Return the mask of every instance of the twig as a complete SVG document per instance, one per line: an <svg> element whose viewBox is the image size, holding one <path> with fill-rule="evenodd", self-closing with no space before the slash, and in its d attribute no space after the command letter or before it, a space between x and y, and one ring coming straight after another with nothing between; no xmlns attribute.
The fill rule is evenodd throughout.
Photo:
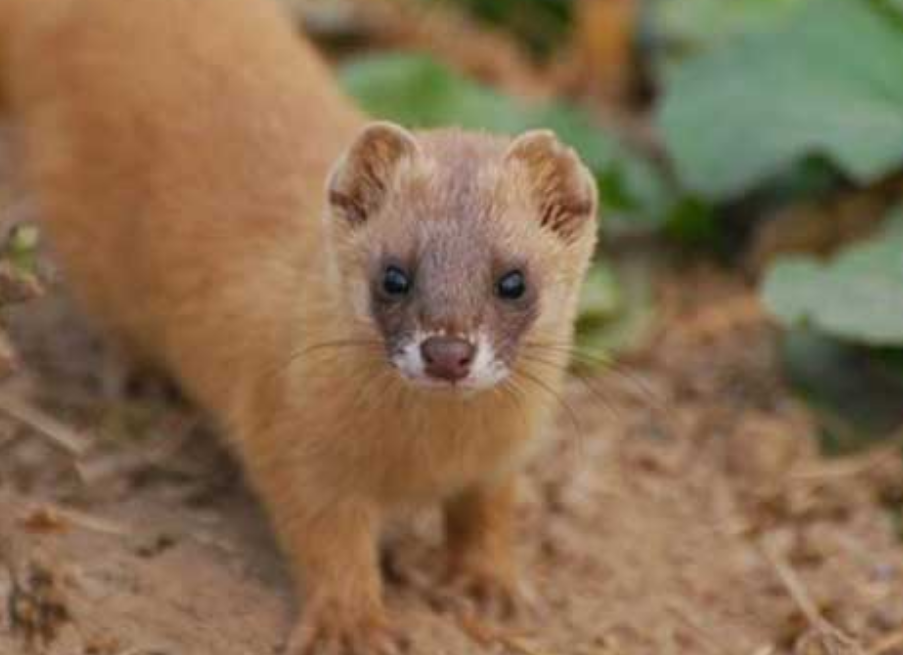
<svg viewBox="0 0 903 655"><path fill-rule="evenodd" d="M866 655L882 655L898 647L903 646L903 628L897 631L883 637L870 646L866 651Z"/></svg>
<svg viewBox="0 0 903 655"><path fill-rule="evenodd" d="M66 523L85 530L113 536L130 536L134 531L127 527L106 519L94 516L78 510L47 503L42 503L30 507L22 520L26 523L43 521L48 525L56 523Z"/></svg>
<svg viewBox="0 0 903 655"><path fill-rule="evenodd" d="M61 591L58 576L54 570L35 560L29 560L26 574L18 582L14 580L12 590L7 604L8 618L13 636L20 636L25 645L26 652L32 652L35 645L40 644L45 648L55 641L63 625L70 622L72 618L64 596Z"/></svg>
<svg viewBox="0 0 903 655"><path fill-rule="evenodd" d="M792 568L778 553L774 545L768 539L762 539L762 549L769 563L773 568L788 593L803 614L810 625L816 627L825 621L811 597Z"/></svg>
<svg viewBox="0 0 903 655"><path fill-rule="evenodd" d="M796 573L788 562L781 557L774 545L768 539L763 538L760 543L766 559L772 567L791 598L803 614L815 634L826 639L826 644L832 644L830 654L838 652L832 647L835 642L854 655L867 655L860 644L824 618Z"/></svg>
<svg viewBox="0 0 903 655"><path fill-rule="evenodd" d="M173 437L158 440L145 447L137 448L127 452L122 452L103 456L95 460L78 462L75 467L81 481L88 485L93 486L110 479L131 474L143 470L157 466L170 459L181 450L188 440L192 429L196 422L190 422L181 433Z"/></svg>
<svg viewBox="0 0 903 655"><path fill-rule="evenodd" d="M723 655L731 652L728 648L724 647L708 630L699 624L696 620L685 613L682 608L673 602L668 602L667 607L670 612L694 632L699 635L700 639L710 647L714 651Z"/></svg>
<svg viewBox="0 0 903 655"><path fill-rule="evenodd" d="M86 453L92 445L90 440L74 431L69 427L30 404L12 395L8 390L0 389L0 411L35 430L47 439L51 443L74 457L80 457Z"/></svg>
<svg viewBox="0 0 903 655"><path fill-rule="evenodd" d="M537 651L523 639L511 635L499 634L496 638L499 643L517 655L553 655L545 651Z"/></svg>
<svg viewBox="0 0 903 655"><path fill-rule="evenodd" d="M4 622L9 626L12 636L22 638L26 652L32 652L36 644L49 645L56 637L61 626L69 620L70 615L53 570L36 559L33 549L24 549L21 545L13 526L18 500L10 493L0 490L0 566L8 573L10 589L3 603Z"/></svg>
<svg viewBox="0 0 903 655"><path fill-rule="evenodd" d="M480 621L474 617L463 615L458 618L459 625L466 634L483 647L488 647L494 644L499 645L516 655L553 655L545 651L538 651L523 639L505 631L496 629Z"/></svg>
<svg viewBox="0 0 903 655"><path fill-rule="evenodd" d="M855 477L869 472L892 457L898 457L903 443L903 431L901 433L893 436L885 443L858 457L809 467L790 474L791 479L797 481L819 481L832 478Z"/></svg>

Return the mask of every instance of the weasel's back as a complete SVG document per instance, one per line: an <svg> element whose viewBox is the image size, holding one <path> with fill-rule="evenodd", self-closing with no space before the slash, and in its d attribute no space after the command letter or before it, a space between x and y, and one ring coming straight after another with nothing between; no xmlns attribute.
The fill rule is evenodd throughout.
<svg viewBox="0 0 903 655"><path fill-rule="evenodd" d="M24 155L26 181L35 193L50 241L91 313L137 345L155 351L190 348L192 327L205 319L204 303L231 293L244 302L260 294L237 293L250 267L279 267L280 242L291 239L305 243L293 250L293 257L315 260L323 249L317 239L327 170L361 123L356 113L336 88L324 64L295 33L274 2L242 0L4 0L0 13L0 61L3 96ZM275 299L261 297L259 311ZM198 328L198 341L210 329Z"/></svg>

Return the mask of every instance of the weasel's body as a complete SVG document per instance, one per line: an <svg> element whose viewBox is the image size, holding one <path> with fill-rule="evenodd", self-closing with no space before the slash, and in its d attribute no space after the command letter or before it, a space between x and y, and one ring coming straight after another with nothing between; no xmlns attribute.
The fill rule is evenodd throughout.
<svg viewBox="0 0 903 655"><path fill-rule="evenodd" d="M306 611L292 642L297 653L392 651L395 633L383 610L374 541L381 518L393 507L446 501L453 570L473 592L509 596L517 586L510 550L512 479L532 440L548 420L562 375L578 289L594 244L595 192L580 163L547 133L529 133L514 141L449 131L413 135L393 125L367 123L336 89L326 69L269 2L262 0L5 0L0 10L0 93L11 116L46 230L83 305L134 356L165 367L225 427L303 585Z"/></svg>

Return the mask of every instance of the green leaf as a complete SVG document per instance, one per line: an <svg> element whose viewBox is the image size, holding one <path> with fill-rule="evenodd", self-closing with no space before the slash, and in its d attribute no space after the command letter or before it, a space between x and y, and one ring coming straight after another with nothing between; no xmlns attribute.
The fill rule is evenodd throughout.
<svg viewBox="0 0 903 655"><path fill-rule="evenodd" d="M453 0L457 4L462 5L480 18L515 34L523 40L536 52L546 54L566 37L572 17L573 0Z"/></svg>
<svg viewBox="0 0 903 655"><path fill-rule="evenodd" d="M746 193L777 176L807 155L824 155L858 183L871 183L903 163L903 30L894 16L868 0L813 0L804 4L780 29L755 33L686 61L674 72L658 119L681 182L709 199L724 200Z"/></svg>
<svg viewBox="0 0 903 655"><path fill-rule="evenodd" d="M665 220L675 199L673 191L650 160L629 149L599 127L585 111L563 103L553 103L537 106L523 103L464 77L426 56L398 53L364 58L346 65L340 74L346 89L369 114L414 128L451 126L511 134L538 127L552 128L563 141L575 148L600 182L605 223L608 227L648 229L659 227Z"/></svg>
<svg viewBox="0 0 903 655"><path fill-rule="evenodd" d="M679 243L689 246L710 246L716 248L723 245L724 239L723 223L719 221L712 208L695 198L686 198L675 206L666 228L666 234Z"/></svg>
<svg viewBox="0 0 903 655"><path fill-rule="evenodd" d="M655 32L666 40L666 46L686 53L703 51L730 41L739 36L772 30L785 22L801 6L810 0L704 0L682 0L678 2L663 0L653 4L652 19Z"/></svg>
<svg viewBox="0 0 903 655"><path fill-rule="evenodd" d="M31 275L37 275L37 254L40 238L40 231L36 226L26 224L14 228L10 239L3 254L20 273Z"/></svg>
<svg viewBox="0 0 903 655"><path fill-rule="evenodd" d="M903 424L903 405L899 402L903 391L903 377L894 367L894 360L903 355L903 351L868 348L843 342L825 335L802 329L791 329L781 341L781 354L788 378L794 388L807 401L820 428L821 443L828 453L848 452L869 446L877 439L894 434Z"/></svg>
<svg viewBox="0 0 903 655"><path fill-rule="evenodd" d="M523 129L526 121L523 113L511 99L460 76L429 57L409 54L397 53L368 57L353 61L341 70L341 80L347 90L367 112L378 118L389 119L413 128L424 128L453 125L469 129L485 129L490 131L511 132Z"/></svg>
<svg viewBox="0 0 903 655"><path fill-rule="evenodd" d="M608 361L613 354L634 349L644 343L655 320L655 306L652 289L650 263L641 259L630 259L612 267L598 261L588 277L581 300L579 317L577 323L577 347L584 356L574 363L580 367L589 368Z"/></svg>
<svg viewBox="0 0 903 655"><path fill-rule="evenodd" d="M622 301L618 284L613 269L599 261L590 271L582 287L578 311L579 318L581 325L587 328L600 325L616 316L622 308Z"/></svg>
<svg viewBox="0 0 903 655"><path fill-rule="evenodd" d="M789 326L810 326L823 333L839 338L875 346L903 346L903 208L891 218L882 234L866 242L851 246L829 262L823 263L809 257L789 257L780 259L769 271L764 283L763 295L766 306L780 321Z"/></svg>
<svg viewBox="0 0 903 655"><path fill-rule="evenodd" d="M660 0L650 4L648 35L651 42L651 59L655 78L661 83L670 79L681 62L691 55L697 55L730 42L741 36L774 30L786 22L807 0L684 0L677 2L670 0Z"/></svg>

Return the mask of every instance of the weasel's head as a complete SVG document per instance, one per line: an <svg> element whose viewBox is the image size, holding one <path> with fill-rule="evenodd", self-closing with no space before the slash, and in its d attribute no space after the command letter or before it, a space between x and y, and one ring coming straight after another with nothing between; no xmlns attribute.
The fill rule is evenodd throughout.
<svg viewBox="0 0 903 655"><path fill-rule="evenodd" d="M452 130L412 133L390 123L374 123L364 129L335 167L328 185L328 213L344 292L350 300L356 323L365 327L383 348L388 362L406 380L417 387L474 390L493 387L533 360L561 368L571 333L579 288L595 245L597 197L594 181L574 152L545 130L530 131L512 140Z"/></svg>

